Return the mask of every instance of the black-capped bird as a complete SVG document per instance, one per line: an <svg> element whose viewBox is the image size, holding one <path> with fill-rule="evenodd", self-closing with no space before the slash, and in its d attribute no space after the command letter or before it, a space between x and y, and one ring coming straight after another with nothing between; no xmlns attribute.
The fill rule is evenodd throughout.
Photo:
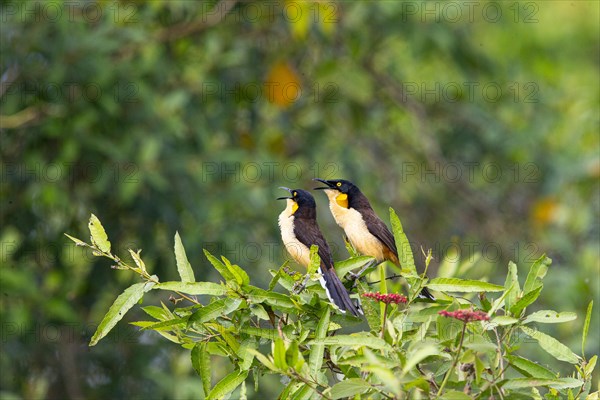
<svg viewBox="0 0 600 400"><path fill-rule="evenodd" d="M316 218L316 205L313 195L307 191L299 189L293 189L281 187L289 192L290 196L277 198L279 200L286 199L286 207L279 216L279 224L283 242L287 250L294 260L305 267L310 265L310 248L313 244L318 246L318 254L321 261L319 272L322 277L320 281L326 292L329 299L343 312L348 311L356 316L362 313L359 306L352 301L346 289L335 272L333 259L330 249L319 228Z"/></svg>
<svg viewBox="0 0 600 400"><path fill-rule="evenodd" d="M328 198L331 212L336 222L344 231L351 244L360 254L374 257L378 263L387 260L399 265L398 253L393 235L385 223L376 215L367 198L356 185L346 180L326 180L315 178L315 180L323 183L328 186L316 188L318 190L324 190ZM425 286L418 297L436 300Z"/></svg>

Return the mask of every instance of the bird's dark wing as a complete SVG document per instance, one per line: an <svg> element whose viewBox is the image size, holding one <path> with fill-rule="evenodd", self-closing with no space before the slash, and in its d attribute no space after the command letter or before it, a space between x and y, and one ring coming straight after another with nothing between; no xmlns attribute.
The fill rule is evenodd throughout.
<svg viewBox="0 0 600 400"><path fill-rule="evenodd" d="M398 253L393 234L391 232L385 224L375 213L372 209L367 209L362 211L363 217L370 233L377 237L380 240L392 251L396 258L395 262L398 262ZM424 286L418 296L427 299L435 300L435 298L427 288Z"/></svg>
<svg viewBox="0 0 600 400"><path fill-rule="evenodd" d="M322 276L321 283L330 301L343 311L350 311L354 316L358 316L363 313L359 304L355 304L350 297L348 292L337 275L334 266L333 258L329 247L320 230L315 220L300 218L294 220L294 233L297 239L309 248L313 245L318 245L318 254L321 260L319 271Z"/></svg>
<svg viewBox="0 0 600 400"><path fill-rule="evenodd" d="M369 232L375 236L393 252L396 258L398 254L395 242L394 236L386 225L375 213L372 209L363 209L361 211L366 224L368 228Z"/></svg>
<svg viewBox="0 0 600 400"><path fill-rule="evenodd" d="M324 264L326 269L332 268L334 264L330 249L319 228L315 220L302 218L296 218L294 222L294 234L298 240L309 248L313 245L318 245L318 254Z"/></svg>

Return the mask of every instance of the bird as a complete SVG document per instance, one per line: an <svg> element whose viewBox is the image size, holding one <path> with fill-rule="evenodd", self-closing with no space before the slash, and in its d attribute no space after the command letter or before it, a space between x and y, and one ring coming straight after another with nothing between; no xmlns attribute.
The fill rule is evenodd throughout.
<svg viewBox="0 0 600 400"><path fill-rule="evenodd" d="M371 206L369 201L356 185L349 181L341 179L333 180L327 180L316 178L314 180L325 184L327 186L315 188L315 190L324 190L328 197L330 210L336 222L344 231L348 239L359 254L375 257L377 264L387 260L399 265L398 253L393 235L387 226L377 215ZM426 287L423 287L418 297L435 300L435 298Z"/></svg>
<svg viewBox="0 0 600 400"><path fill-rule="evenodd" d="M353 302L343 284L337 275L334 266L333 258L329 247L319 228L317 221L316 203L314 198L310 192L300 189L280 188L289 191L290 196L280 197L276 200L286 200L286 207L279 216L278 221L283 242L288 252L294 260L304 267L308 267L310 263L310 248L313 244L318 246L318 254L320 258L319 272L321 276L320 281L330 301L343 312L348 311L356 317L363 313L359 304Z"/></svg>

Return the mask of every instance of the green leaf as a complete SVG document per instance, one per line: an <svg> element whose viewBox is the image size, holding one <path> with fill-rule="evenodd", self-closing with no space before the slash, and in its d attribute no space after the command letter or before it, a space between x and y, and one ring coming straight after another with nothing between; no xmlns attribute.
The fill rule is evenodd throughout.
<svg viewBox="0 0 600 400"><path fill-rule="evenodd" d="M120 295L117 298L111 306L99 325L90 342L89 346L94 346L104 337L108 334L113 327L121 320L128 310L136 304L143 296L146 291L146 282L141 282L133 285L128 288Z"/></svg>
<svg viewBox="0 0 600 400"><path fill-rule="evenodd" d="M191 315L189 320L189 324L200 323L204 323L215 319L220 316L225 315L237 309L243 299L235 298L236 299L228 298L224 298L213 302L204 307L198 309L195 313Z"/></svg>
<svg viewBox="0 0 600 400"><path fill-rule="evenodd" d="M254 354L249 350L256 350L257 346L257 342L256 338L253 337L243 340L238 349L237 354L241 361L239 364L240 369L244 371L249 370L252 365L254 358Z"/></svg>
<svg viewBox="0 0 600 400"><path fill-rule="evenodd" d="M318 246L316 245L311 245L310 250L310 263L308 267L307 272L309 275L315 274L319 269L321 262L320 258L318 254Z"/></svg>
<svg viewBox="0 0 600 400"><path fill-rule="evenodd" d="M240 327L239 332L254 336L255 336L271 340L275 340L278 336L278 331L275 329L261 328L249 326Z"/></svg>
<svg viewBox="0 0 600 400"><path fill-rule="evenodd" d="M235 280L235 278L224 264L205 249L204 248L204 253L207 259L225 280L226 282Z"/></svg>
<svg viewBox="0 0 600 400"><path fill-rule="evenodd" d="M157 331L162 330L172 330L170 329L164 329L166 328L170 328L174 326L186 324L188 319L186 318L173 318L175 319L171 319L154 323L146 326L142 329L149 329Z"/></svg>
<svg viewBox="0 0 600 400"><path fill-rule="evenodd" d="M211 386L211 367L210 356L207 351L205 342L200 342L195 345L191 352L191 357L192 365L200 377L201 377L203 389L206 396L210 392Z"/></svg>
<svg viewBox="0 0 600 400"><path fill-rule="evenodd" d="M293 392L292 396L288 398L290 398L290 400L307 400L311 398L314 392L314 391L309 385L305 384L301 384L301 385L297 390Z"/></svg>
<svg viewBox="0 0 600 400"><path fill-rule="evenodd" d="M207 396L206 399L208 400L219 399L229 394L235 390L245 380L248 375L249 371L240 371L236 370L226 376L214 386Z"/></svg>
<svg viewBox="0 0 600 400"><path fill-rule="evenodd" d="M195 282L195 278L193 270L189 262L183 245L180 236L177 231L174 238L174 251L176 259L177 268L182 282Z"/></svg>
<svg viewBox="0 0 600 400"><path fill-rule="evenodd" d="M430 289L441 291L460 292L495 292L504 290L504 287L497 285L485 282L474 280L465 280L457 278L434 278L426 285Z"/></svg>
<svg viewBox="0 0 600 400"><path fill-rule="evenodd" d="M145 313L154 318L158 320L164 320L164 319L169 317L169 316L163 309L163 308L155 306L147 306L145 307L141 307L141 308Z"/></svg>
<svg viewBox="0 0 600 400"><path fill-rule="evenodd" d="M502 386L502 388L507 389L515 389L544 386L548 386L557 389L577 388L582 386L583 382L577 379L573 378L562 378L546 379L524 378L517 378L506 381Z"/></svg>
<svg viewBox="0 0 600 400"><path fill-rule="evenodd" d="M510 291L505 298L505 310L510 310L517 301L518 297L520 293L520 288L518 280L518 271L517 266L514 262L510 261L508 265L508 272L505 283L504 287L508 290L512 285L514 289Z"/></svg>
<svg viewBox="0 0 600 400"><path fill-rule="evenodd" d="M269 358L256 350L251 348L247 350L249 353L253 354L255 358L269 369L274 372L280 372L280 371Z"/></svg>
<svg viewBox="0 0 600 400"><path fill-rule="evenodd" d="M532 329L525 326L520 326L520 329L525 333L537 341L544 350L557 359L563 361L573 364L577 364L579 361L579 357L566 346L554 338L541 332Z"/></svg>
<svg viewBox="0 0 600 400"><path fill-rule="evenodd" d="M140 254L141 250L136 251L135 253L132 249L128 249L129 252L132 258L137 266L142 272L147 273L146 269L145 264L141 258Z"/></svg>
<svg viewBox="0 0 600 400"><path fill-rule="evenodd" d="M585 355L585 347L588 334L592 315L593 304L593 300L592 299L588 305L586 316L584 323L583 331L582 336L582 355L586 356Z"/></svg>
<svg viewBox="0 0 600 400"><path fill-rule="evenodd" d="M331 337L327 337L322 339L317 339L309 341L308 344L321 344L328 345L351 346L365 346L374 349L383 349L391 347L384 340L369 334L357 333L358 334L346 335L339 335Z"/></svg>
<svg viewBox="0 0 600 400"><path fill-rule="evenodd" d="M431 343L420 343L416 344L408 353L406 362L402 370L404 375L408 372L419 363L426 358L435 355L439 355L442 353L437 346Z"/></svg>
<svg viewBox="0 0 600 400"><path fill-rule="evenodd" d="M443 400L471 400L472 398L464 393L462 392L451 390L447 390L442 396L438 397L438 399Z"/></svg>
<svg viewBox="0 0 600 400"><path fill-rule="evenodd" d="M523 292L526 294L535 289L542 284L541 280L543 279L547 272L548 268L552 261L544 254L532 264L523 288Z"/></svg>
<svg viewBox="0 0 600 400"><path fill-rule="evenodd" d="M188 282L170 281L157 284L152 288L155 289L180 292L185 294L194 295L201 295L222 296L227 294L228 290L224 285L208 282Z"/></svg>
<svg viewBox="0 0 600 400"><path fill-rule="evenodd" d="M514 290L515 286L513 283L509 288L505 290L501 296L493 302L492 306L488 312L487 312L489 316L493 316L496 311L500 308L503 303L505 298L510 294L510 292Z"/></svg>
<svg viewBox="0 0 600 400"><path fill-rule="evenodd" d="M360 256L356 257L353 257L346 260L340 261L335 263L336 272L340 278L344 277L347 273L363 267L370 262L371 262L375 259L369 256Z"/></svg>
<svg viewBox="0 0 600 400"><path fill-rule="evenodd" d="M88 244L82 241L81 240L71 236L65 233L63 234L68 237L71 240L78 246L88 246Z"/></svg>
<svg viewBox="0 0 600 400"><path fill-rule="evenodd" d="M267 291L256 287L252 287L247 294L247 300L252 303L265 303L274 307L278 308L282 307L286 309L295 309L296 307L295 303L291 300L290 296L287 296L280 293Z"/></svg>
<svg viewBox="0 0 600 400"><path fill-rule="evenodd" d="M316 377L321 368L323 361L325 343L321 342L326 339L330 318L330 308L325 306L315 332L314 346L312 346L309 358L309 369L312 377Z"/></svg>
<svg viewBox="0 0 600 400"><path fill-rule="evenodd" d="M329 389L329 394L332 399L337 399L355 396L355 395L364 393L372 387L368 382L360 378L352 378L339 382Z"/></svg>
<svg viewBox="0 0 600 400"><path fill-rule="evenodd" d="M498 326L512 325L517 323L520 321L516 318L507 316L497 316L490 321L490 325L493 327Z"/></svg>
<svg viewBox="0 0 600 400"><path fill-rule="evenodd" d="M531 291L526 294L515 303L510 309L510 313L515 316L519 317L524 309L535 301L539 296L544 286L540 284L537 288Z"/></svg>
<svg viewBox="0 0 600 400"><path fill-rule="evenodd" d="M584 372L586 377L590 377L596 365L598 356L597 355L593 355L595 356L592 356L584 368Z"/></svg>
<svg viewBox="0 0 600 400"><path fill-rule="evenodd" d="M557 376L557 374L545 367L539 364L525 358L515 355L507 355L506 358L511 365L520 372L528 377L532 378L549 379L555 379Z"/></svg>
<svg viewBox="0 0 600 400"><path fill-rule="evenodd" d="M99 219L93 214L91 214L88 225L90 231L92 244L99 248L102 252L106 253L110 253L111 245L109 241L106 233Z"/></svg>
<svg viewBox="0 0 600 400"><path fill-rule="evenodd" d="M234 278L237 283L241 286L245 286L249 284L250 280L248 274L240 267L238 265L232 264L230 262L226 257L221 257L224 263L228 270Z"/></svg>
<svg viewBox="0 0 600 400"><path fill-rule="evenodd" d="M575 320L577 317L576 313L572 312L565 312L559 313L555 311L549 310L541 310L531 314L527 316L523 322L525 324L532 322L547 323L560 323Z"/></svg>
<svg viewBox="0 0 600 400"><path fill-rule="evenodd" d="M277 337L274 341L273 346L273 358L276 368L286 371L288 367L286 360L286 356L285 358L286 352L285 343L281 337Z"/></svg>
<svg viewBox="0 0 600 400"><path fill-rule="evenodd" d="M416 267L415 266L413 253L407 237L404 232L400 220L391 206L389 210L392 230L398 252L398 256L401 267L409 270L411 275L417 275Z"/></svg>

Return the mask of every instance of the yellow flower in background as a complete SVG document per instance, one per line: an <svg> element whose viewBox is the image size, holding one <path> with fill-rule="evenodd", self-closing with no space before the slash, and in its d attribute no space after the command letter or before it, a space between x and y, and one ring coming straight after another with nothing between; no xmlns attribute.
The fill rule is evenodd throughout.
<svg viewBox="0 0 600 400"><path fill-rule="evenodd" d="M282 61L278 61L270 69L264 83L266 96L271 103L273 103L282 108L286 108L297 100L300 96L302 91L300 78L293 68L288 62Z"/></svg>
<svg viewBox="0 0 600 400"><path fill-rule="evenodd" d="M307 1L287 0L283 6L282 15L289 24L293 38L300 40L305 39L312 24L317 25L325 34L329 35L333 33L338 16L337 8L338 4L331 1Z"/></svg>

